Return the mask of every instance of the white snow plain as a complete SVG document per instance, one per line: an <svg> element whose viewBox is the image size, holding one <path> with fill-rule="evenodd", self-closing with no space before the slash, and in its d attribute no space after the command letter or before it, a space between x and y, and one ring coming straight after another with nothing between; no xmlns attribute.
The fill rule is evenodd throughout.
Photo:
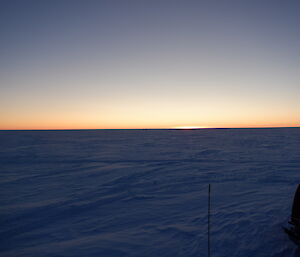
<svg viewBox="0 0 300 257"><path fill-rule="evenodd" d="M294 192L300 180L300 128L282 128L278 129L213 129L191 130L99 130L77 131L0 131L0 256L60 257L64 256L81 257L99 256L108 257L124 256L149 257L177 257L207 256L207 195L208 183L212 185L211 237L212 257L251 257L300 256L300 250L282 230L289 218Z"/></svg>

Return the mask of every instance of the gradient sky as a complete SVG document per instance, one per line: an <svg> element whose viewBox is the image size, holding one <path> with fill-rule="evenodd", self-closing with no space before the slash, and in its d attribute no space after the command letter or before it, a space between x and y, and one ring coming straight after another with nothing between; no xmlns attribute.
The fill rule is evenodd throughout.
<svg viewBox="0 0 300 257"><path fill-rule="evenodd" d="M27 1L1 0L0 8L0 129L56 129L101 128L165 128L183 126L220 127L300 126L300 1L281 0L233 1L145 0L128 1L124 0L95 1L85 0L80 1L48 0Z"/></svg>

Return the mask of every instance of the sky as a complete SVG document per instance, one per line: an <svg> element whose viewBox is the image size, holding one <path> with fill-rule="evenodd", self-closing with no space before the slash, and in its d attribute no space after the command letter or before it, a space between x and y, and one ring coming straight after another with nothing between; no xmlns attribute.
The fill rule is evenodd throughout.
<svg viewBox="0 0 300 257"><path fill-rule="evenodd" d="M197 127L300 127L300 1L294 0L250 0L209 0L205 1L175 0L111 0L105 1L77 0L0 0L0 129L111 129Z"/></svg>

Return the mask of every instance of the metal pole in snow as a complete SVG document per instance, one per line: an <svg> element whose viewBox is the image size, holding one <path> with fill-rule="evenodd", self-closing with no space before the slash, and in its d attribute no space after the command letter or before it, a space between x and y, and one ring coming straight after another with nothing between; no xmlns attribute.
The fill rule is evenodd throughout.
<svg viewBox="0 0 300 257"><path fill-rule="evenodd" d="M208 257L212 256L211 255L210 244L210 210L211 206L210 199L211 201L210 197L211 191L211 186L209 183L208 192Z"/></svg>

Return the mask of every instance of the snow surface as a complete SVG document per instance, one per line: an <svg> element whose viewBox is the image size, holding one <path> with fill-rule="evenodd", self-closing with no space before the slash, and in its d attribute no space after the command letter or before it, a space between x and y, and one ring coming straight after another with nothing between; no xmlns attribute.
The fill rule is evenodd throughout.
<svg viewBox="0 0 300 257"><path fill-rule="evenodd" d="M282 231L282 226L287 223L296 186L300 181L300 128L285 129L163 130L101 130L79 131L0 131L0 256L44 256L105 256L151 256L155 257L166 256L207 256L207 198L208 182L212 185L211 245L213 257L300 256L300 251Z"/></svg>

